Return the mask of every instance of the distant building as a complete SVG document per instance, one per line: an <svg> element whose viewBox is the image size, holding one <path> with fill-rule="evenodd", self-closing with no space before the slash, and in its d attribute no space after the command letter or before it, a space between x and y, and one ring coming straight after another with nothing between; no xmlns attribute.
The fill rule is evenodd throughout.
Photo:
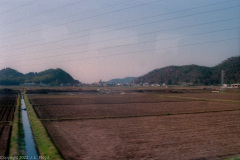
<svg viewBox="0 0 240 160"><path fill-rule="evenodd" d="M182 85L183 86L187 86L187 83L186 82L182 82L181 86Z"/></svg>
<svg viewBox="0 0 240 160"><path fill-rule="evenodd" d="M124 86L120 83L118 83L117 86Z"/></svg>
<svg viewBox="0 0 240 160"><path fill-rule="evenodd" d="M149 83L143 83L143 86L150 86Z"/></svg>
<svg viewBox="0 0 240 160"><path fill-rule="evenodd" d="M229 87L229 85L227 84L223 84L222 87L225 88Z"/></svg>
<svg viewBox="0 0 240 160"><path fill-rule="evenodd" d="M240 84L239 83L237 84L231 84L231 88L240 88Z"/></svg>
<svg viewBox="0 0 240 160"><path fill-rule="evenodd" d="M21 85L25 86L37 86L37 84L33 82L29 83L25 83Z"/></svg>
<svg viewBox="0 0 240 160"><path fill-rule="evenodd" d="M109 85L105 82L103 82L102 85L103 87L107 87Z"/></svg>
<svg viewBox="0 0 240 160"><path fill-rule="evenodd" d="M66 86L71 86L71 84L69 83L66 84L62 83L59 85L63 87Z"/></svg>

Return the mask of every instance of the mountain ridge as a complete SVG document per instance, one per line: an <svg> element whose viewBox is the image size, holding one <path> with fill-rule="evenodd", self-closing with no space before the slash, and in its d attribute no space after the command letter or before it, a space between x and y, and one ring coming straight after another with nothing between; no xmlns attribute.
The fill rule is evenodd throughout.
<svg viewBox="0 0 240 160"><path fill-rule="evenodd" d="M130 83L131 82L136 78L138 77L127 77L123 78L118 78L112 79L106 82L109 83L117 83L115 84L120 83Z"/></svg>
<svg viewBox="0 0 240 160"><path fill-rule="evenodd" d="M225 60L221 63L215 66L211 67L210 67L195 65L172 66L171 66L155 69L144 75L137 78L133 80L134 83L139 84L143 83L158 84L166 83L167 84L178 85L184 82L195 84L212 85L217 85L221 83L221 70L224 70L225 74L225 83L240 83L240 56L236 56L238 57L232 57Z"/></svg>
<svg viewBox="0 0 240 160"><path fill-rule="evenodd" d="M168 66L161 68L155 69L144 75L139 77L129 77L113 79L106 83L128 83L132 82L138 84L148 83L151 84L163 84L163 83L171 85L178 85L184 82L195 85L219 85L221 82L221 71L224 70L225 74L225 83L240 83L240 56L232 57L225 60L221 63L215 66L211 67L195 65L195 64L190 65L176 66ZM63 70L59 68L55 69L48 69L44 71L40 72L30 72L26 74L21 73L13 69L9 68L4 69L0 70L0 85L16 85L33 82L37 84L42 84L40 83L51 85L57 85L70 83L71 84L77 84L81 83L78 80L74 80L72 76Z"/></svg>
<svg viewBox="0 0 240 160"><path fill-rule="evenodd" d="M55 85L59 85L63 83L77 84L80 83L78 80L74 80L70 74L59 68L55 69L48 69L44 71L38 72L30 72L26 74L21 73L16 70L10 68L6 68L1 70L0 71L0 85L19 85L25 83L33 82L37 84L43 83L44 84Z"/></svg>

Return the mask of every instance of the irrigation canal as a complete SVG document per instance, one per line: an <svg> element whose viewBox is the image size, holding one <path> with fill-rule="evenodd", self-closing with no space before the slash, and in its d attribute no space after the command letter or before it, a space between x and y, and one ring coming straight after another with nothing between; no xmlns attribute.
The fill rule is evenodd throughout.
<svg viewBox="0 0 240 160"><path fill-rule="evenodd" d="M24 134L25 150L25 155L27 159L31 159L38 160L39 158L38 152L37 152L34 139L33 136L30 124L27 111L25 103L23 97L23 95L21 95L21 108L22 116L23 126Z"/></svg>

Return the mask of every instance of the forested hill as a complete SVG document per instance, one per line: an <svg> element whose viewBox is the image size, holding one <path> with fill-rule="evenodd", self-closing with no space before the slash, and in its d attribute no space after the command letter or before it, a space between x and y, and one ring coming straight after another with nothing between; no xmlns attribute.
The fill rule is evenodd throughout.
<svg viewBox="0 0 240 160"><path fill-rule="evenodd" d="M138 77L125 77L127 78L124 78L120 79L122 78L114 79L113 79L107 82L108 83L130 83L131 82L136 78Z"/></svg>
<svg viewBox="0 0 240 160"><path fill-rule="evenodd" d="M180 84L183 82L192 83L197 85L201 84L208 85L217 85L221 83L221 70L225 70L225 83L240 83L240 56L236 57L232 57L213 67L208 67L195 65L175 66L170 66L158 69L156 69L142 76L135 79L134 82L138 84L141 83L157 83L176 84Z"/></svg>
<svg viewBox="0 0 240 160"><path fill-rule="evenodd" d="M27 74L23 74L17 71L10 68L6 68L1 70L0 71L0 85L17 85L22 84L26 82L28 83L33 82L37 84L43 83L44 84L55 85L59 85L63 83L66 84L68 83L73 84L77 84L80 82L78 81L73 79L72 76L61 69L49 69L38 73L36 72L31 72Z"/></svg>

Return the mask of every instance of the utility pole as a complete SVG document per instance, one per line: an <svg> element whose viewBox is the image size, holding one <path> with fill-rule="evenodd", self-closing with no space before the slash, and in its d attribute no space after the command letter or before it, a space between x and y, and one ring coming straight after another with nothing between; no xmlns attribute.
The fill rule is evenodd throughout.
<svg viewBox="0 0 240 160"><path fill-rule="evenodd" d="M225 73L223 69L221 72L221 85L222 87L224 83Z"/></svg>

